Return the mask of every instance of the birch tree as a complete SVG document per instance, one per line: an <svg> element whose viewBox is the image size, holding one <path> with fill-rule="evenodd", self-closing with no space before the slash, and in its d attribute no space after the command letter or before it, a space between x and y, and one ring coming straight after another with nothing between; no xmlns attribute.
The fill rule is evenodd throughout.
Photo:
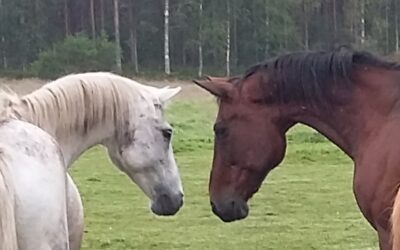
<svg viewBox="0 0 400 250"><path fill-rule="evenodd" d="M114 21L115 39L115 43L116 51L115 49L116 68L117 72L120 73L122 72L121 52L120 40L119 13L119 2L118 0L114 0Z"/></svg>
<svg viewBox="0 0 400 250"><path fill-rule="evenodd" d="M362 46L363 44L364 46L366 37L365 24L365 0L361 0L360 3L361 14L360 21L361 26L360 42Z"/></svg>
<svg viewBox="0 0 400 250"><path fill-rule="evenodd" d="M135 6L135 0L129 0L128 16L129 22L129 35L130 33L129 39L130 49L131 61L133 65L135 73L139 72L138 60L137 49L137 13L138 7Z"/></svg>
<svg viewBox="0 0 400 250"><path fill-rule="evenodd" d="M230 54L231 50L230 31L231 27L230 26L230 19L231 15L230 4L230 0L227 0L227 12L226 37L226 75L229 76L230 76Z"/></svg>
<svg viewBox="0 0 400 250"><path fill-rule="evenodd" d="M170 63L169 44L169 0L165 0L164 13L164 55L165 73L169 76L171 72L170 67Z"/></svg>
<svg viewBox="0 0 400 250"><path fill-rule="evenodd" d="M96 38L96 34L95 19L94 1L95 0L90 0L90 19L91 27L92 39L95 39Z"/></svg>
<svg viewBox="0 0 400 250"><path fill-rule="evenodd" d="M305 50L309 50L309 8L308 4L306 0L303 0L302 3L303 18L303 22L304 42L304 48Z"/></svg>
<svg viewBox="0 0 400 250"><path fill-rule="evenodd" d="M63 8L64 18L65 34L65 36L66 36L70 35L69 18L69 11L68 0L64 0L64 4Z"/></svg>
<svg viewBox="0 0 400 250"><path fill-rule="evenodd" d="M397 54L399 51L399 25L398 14L399 16L398 10L399 12L398 0L394 0L395 7L394 11L395 19L395 50Z"/></svg>
<svg viewBox="0 0 400 250"><path fill-rule="evenodd" d="M203 74L203 40L202 34L203 30L203 0L199 0L199 29L198 48L198 54L199 62L198 71L198 75L200 78Z"/></svg>
<svg viewBox="0 0 400 250"><path fill-rule="evenodd" d="M102 33L105 32L105 15L104 10L105 12L104 5L104 0L100 0L100 19L101 31Z"/></svg>

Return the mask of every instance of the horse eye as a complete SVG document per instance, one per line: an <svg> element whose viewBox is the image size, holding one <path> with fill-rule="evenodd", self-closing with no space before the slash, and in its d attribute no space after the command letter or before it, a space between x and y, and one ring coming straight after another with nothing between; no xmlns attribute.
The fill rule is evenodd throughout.
<svg viewBox="0 0 400 250"><path fill-rule="evenodd" d="M165 138L169 140L171 137L173 132L172 129L167 128L169 129L164 129L163 128L162 133L164 137Z"/></svg>
<svg viewBox="0 0 400 250"><path fill-rule="evenodd" d="M221 138L227 135L228 130L227 127L226 127L219 125L216 124L214 127L215 136L219 138Z"/></svg>

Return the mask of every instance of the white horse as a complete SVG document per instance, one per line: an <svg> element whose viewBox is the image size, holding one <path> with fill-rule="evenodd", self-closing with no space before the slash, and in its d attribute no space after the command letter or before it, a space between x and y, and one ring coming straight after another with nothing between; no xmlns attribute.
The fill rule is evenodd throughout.
<svg viewBox="0 0 400 250"><path fill-rule="evenodd" d="M173 215L179 210L183 203L183 192L179 172L175 161L171 144L172 129L164 117L164 106L168 100L179 92L181 88L157 88L140 84L132 80L111 73L95 72L69 75L49 83L30 94L20 97L13 93L3 92L2 96L10 101L10 109L17 118L31 123L43 129L55 138L60 145L66 165L70 166L85 151L95 145L100 144L105 146L113 163L136 183L151 201L151 210L157 215ZM68 218L71 249L79 249L83 232L83 216L81 200L75 185L68 176Z"/></svg>
<svg viewBox="0 0 400 250"><path fill-rule="evenodd" d="M66 189L66 170L60 149L54 139L50 135L34 125L2 116L0 124L0 238L0 250L50 250L54 249L69 250L69 244L67 218Z"/></svg>

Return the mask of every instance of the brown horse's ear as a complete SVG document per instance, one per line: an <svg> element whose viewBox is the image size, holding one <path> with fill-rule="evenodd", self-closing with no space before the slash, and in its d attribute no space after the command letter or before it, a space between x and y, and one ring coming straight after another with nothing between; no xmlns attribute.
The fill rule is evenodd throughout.
<svg viewBox="0 0 400 250"><path fill-rule="evenodd" d="M214 82L224 82L233 83L241 79L241 76L224 77L216 77L206 76L207 79Z"/></svg>
<svg viewBox="0 0 400 250"><path fill-rule="evenodd" d="M214 82L229 82L229 79L231 78L227 77L218 77L206 76L207 80Z"/></svg>
<svg viewBox="0 0 400 250"><path fill-rule="evenodd" d="M215 96L221 98L229 96L229 92L230 92L233 86L233 85L226 81L223 81L222 78L206 77L206 80L193 80L194 83L199 86L206 90Z"/></svg>

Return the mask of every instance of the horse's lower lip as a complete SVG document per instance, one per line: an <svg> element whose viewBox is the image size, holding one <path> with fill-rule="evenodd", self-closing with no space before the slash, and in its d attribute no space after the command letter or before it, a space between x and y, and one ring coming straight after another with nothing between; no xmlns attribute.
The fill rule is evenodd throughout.
<svg viewBox="0 0 400 250"><path fill-rule="evenodd" d="M152 204L151 211L155 214L161 216L172 216L176 214L180 209L180 207L174 208L163 209L157 208L153 205Z"/></svg>
<svg viewBox="0 0 400 250"><path fill-rule="evenodd" d="M215 213L214 211L214 214L216 214L218 218L222 220L222 221L227 223L236 221L245 219L247 217L247 213L246 215L243 215L233 216L221 213Z"/></svg>
<svg viewBox="0 0 400 250"><path fill-rule="evenodd" d="M228 223L232 222L243 219L241 218L235 218L220 216L217 217L220 218L223 222Z"/></svg>
<svg viewBox="0 0 400 250"><path fill-rule="evenodd" d="M241 220L247 217L248 216L248 212L249 210L247 204L244 202L237 202L231 201L219 207L215 204L216 203L211 202L212 212L219 218L224 222L232 222L237 220Z"/></svg>
<svg viewBox="0 0 400 250"><path fill-rule="evenodd" d="M176 214L179 210L171 211L163 211L153 210L152 208L152 212L157 215L160 216L172 216Z"/></svg>

